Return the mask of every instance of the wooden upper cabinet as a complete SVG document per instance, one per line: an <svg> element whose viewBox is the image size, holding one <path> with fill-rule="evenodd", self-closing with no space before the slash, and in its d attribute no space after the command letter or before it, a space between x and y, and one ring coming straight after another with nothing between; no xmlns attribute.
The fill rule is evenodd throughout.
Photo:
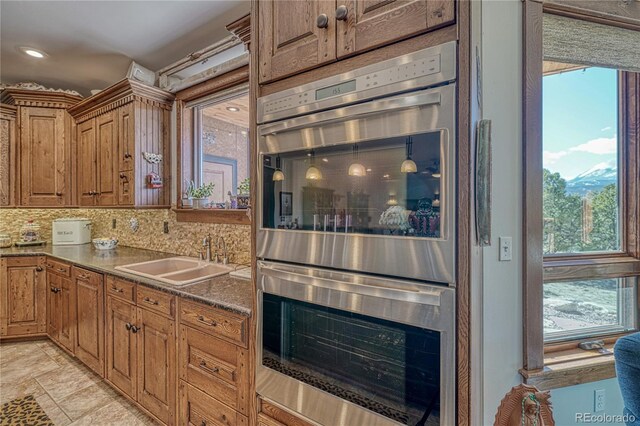
<svg viewBox="0 0 640 426"><path fill-rule="evenodd" d="M17 108L14 106L0 104L0 206L11 206L15 204L16 164L17 135L16 126L16 120Z"/></svg>
<svg viewBox="0 0 640 426"><path fill-rule="evenodd" d="M47 323L46 272L44 271L45 257L38 256L36 257L26 257L4 258L0 259L0 337L16 337L47 334Z"/></svg>
<svg viewBox="0 0 640 426"><path fill-rule="evenodd" d="M455 0L301 0L293 1L267 0L259 2L258 38L259 42L259 82L264 83L302 72L324 64L405 39L437 28L455 23Z"/></svg>
<svg viewBox="0 0 640 426"><path fill-rule="evenodd" d="M96 136L98 148L97 153L98 160L97 175L97 205L104 206L117 205L118 177L119 170L118 151L118 131L117 127L118 121L118 111L111 111L96 117Z"/></svg>
<svg viewBox="0 0 640 426"><path fill-rule="evenodd" d="M337 20L337 58L355 54L415 35L437 27L453 23L455 19L454 0L338 0L338 6L336 10Z"/></svg>
<svg viewBox="0 0 640 426"><path fill-rule="evenodd" d="M66 110L79 101L81 97L61 92L15 89L9 88L2 92L1 101L17 107L17 124L15 150L13 160L17 166L9 172L18 179L12 184L15 189L15 204L36 207L54 207L70 205L74 199L71 173L75 131L75 124Z"/></svg>
<svg viewBox="0 0 640 426"><path fill-rule="evenodd" d="M261 83L301 72L335 60L336 56L335 43L335 12L336 4L335 0L271 0L259 3L259 27L260 31L259 54L259 79Z"/></svg>
<svg viewBox="0 0 640 426"><path fill-rule="evenodd" d="M78 141L77 186L80 205L113 206L157 206L168 207L170 203L170 116L174 95L132 80L125 79L74 106L69 111L78 123L77 135ZM163 187L150 187L147 183L147 176L153 172L163 180ZM148 161L149 154L157 154L162 158L159 162Z"/></svg>
<svg viewBox="0 0 640 426"><path fill-rule="evenodd" d="M92 119L82 123L77 126L77 171L76 175L78 204L81 206L93 206L96 202L95 194L97 186L97 153L98 149L96 131L96 120Z"/></svg>

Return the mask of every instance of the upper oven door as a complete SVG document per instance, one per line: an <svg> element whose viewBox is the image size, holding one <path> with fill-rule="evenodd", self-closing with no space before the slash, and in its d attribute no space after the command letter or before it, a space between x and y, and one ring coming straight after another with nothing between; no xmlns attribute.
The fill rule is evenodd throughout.
<svg viewBox="0 0 640 426"><path fill-rule="evenodd" d="M455 166L455 83L440 87L408 93L259 126L258 197L257 255L261 258L454 284L455 246L454 222Z"/></svg>

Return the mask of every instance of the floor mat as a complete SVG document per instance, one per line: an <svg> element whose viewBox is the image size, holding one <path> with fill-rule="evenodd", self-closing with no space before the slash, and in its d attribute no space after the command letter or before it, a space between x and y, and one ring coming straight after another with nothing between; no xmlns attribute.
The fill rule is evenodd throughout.
<svg viewBox="0 0 640 426"><path fill-rule="evenodd" d="M0 409L0 426L18 425L41 426L54 426L54 424L34 398L32 394L24 397L14 399L2 405Z"/></svg>

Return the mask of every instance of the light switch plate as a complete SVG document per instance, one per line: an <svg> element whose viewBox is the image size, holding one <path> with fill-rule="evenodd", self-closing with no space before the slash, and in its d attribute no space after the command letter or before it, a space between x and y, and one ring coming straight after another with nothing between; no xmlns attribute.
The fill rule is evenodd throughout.
<svg viewBox="0 0 640 426"><path fill-rule="evenodd" d="M512 237L499 237L499 261L512 261Z"/></svg>

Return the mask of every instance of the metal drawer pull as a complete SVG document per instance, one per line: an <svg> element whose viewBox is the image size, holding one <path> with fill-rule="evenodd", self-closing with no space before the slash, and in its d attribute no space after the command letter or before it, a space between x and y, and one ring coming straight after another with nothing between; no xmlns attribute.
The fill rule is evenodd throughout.
<svg viewBox="0 0 640 426"><path fill-rule="evenodd" d="M206 361L202 360L199 365L200 365L201 368L211 372L213 373L217 373L219 372L219 368L217 367L211 368L207 365Z"/></svg>
<svg viewBox="0 0 640 426"><path fill-rule="evenodd" d="M64 268L58 268L58 271L61 272L66 272L68 271Z"/></svg>
<svg viewBox="0 0 640 426"><path fill-rule="evenodd" d="M197 318L198 321L207 325L212 326L217 326L217 322L215 320L207 321L205 319L202 315L199 315Z"/></svg>
<svg viewBox="0 0 640 426"><path fill-rule="evenodd" d="M120 289L115 286L114 286L110 289L113 289L111 290L119 293L123 293L123 289Z"/></svg>
<svg viewBox="0 0 640 426"><path fill-rule="evenodd" d="M207 426L207 424L205 420L202 420L201 424L199 425L202 426Z"/></svg>
<svg viewBox="0 0 640 426"><path fill-rule="evenodd" d="M155 305L159 305L159 302L155 300L150 299L149 297L146 297L142 300L145 302Z"/></svg>
<svg viewBox="0 0 640 426"><path fill-rule="evenodd" d="M131 326L131 331L134 333L136 333L141 329L139 328L134 325Z"/></svg>
<svg viewBox="0 0 640 426"><path fill-rule="evenodd" d="M90 276L88 275L82 274L78 274L78 278L80 279L84 279L86 280L90 279Z"/></svg>
<svg viewBox="0 0 640 426"><path fill-rule="evenodd" d="M126 323L125 326L125 327L128 331L132 329L132 325L130 323Z"/></svg>

